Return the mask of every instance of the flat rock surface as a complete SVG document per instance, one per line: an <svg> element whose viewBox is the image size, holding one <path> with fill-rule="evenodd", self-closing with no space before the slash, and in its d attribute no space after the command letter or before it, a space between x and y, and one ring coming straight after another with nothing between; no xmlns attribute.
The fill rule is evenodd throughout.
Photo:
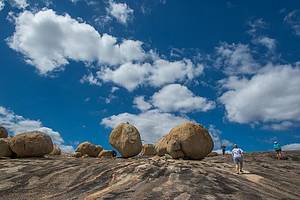
<svg viewBox="0 0 300 200"><path fill-rule="evenodd" d="M174 199L178 200L197 199L286 199L300 199L300 152L285 152L286 160L275 160L272 153L255 153L247 154L245 160L244 174L235 174L230 156L219 156L206 158L200 161L182 160L173 160L162 157L121 159L73 158L65 156L51 156L44 158L6 159L0 159L0 194L1 200L10 199L16 200L21 199L114 199Z"/></svg>

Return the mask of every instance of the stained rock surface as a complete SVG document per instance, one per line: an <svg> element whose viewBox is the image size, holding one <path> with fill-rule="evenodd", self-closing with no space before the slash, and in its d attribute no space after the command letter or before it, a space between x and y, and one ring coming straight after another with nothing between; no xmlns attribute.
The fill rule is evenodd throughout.
<svg viewBox="0 0 300 200"><path fill-rule="evenodd" d="M0 126L0 138L7 138L8 137L8 133L6 129L5 128Z"/></svg>
<svg viewBox="0 0 300 200"><path fill-rule="evenodd" d="M276 160L273 153L260 153L246 154L245 161L244 174L238 175L234 173L234 167L230 155L224 156L207 157L200 161L196 160L176 160L166 157L136 158L124 159L120 158L112 159L85 158L81 159L63 156L47 156L43 158L0 159L0 194L1 200L36 199L54 199L59 200L74 199L164 199L188 200L196 199L254 199L300 199L300 152L284 152L287 160Z"/></svg>

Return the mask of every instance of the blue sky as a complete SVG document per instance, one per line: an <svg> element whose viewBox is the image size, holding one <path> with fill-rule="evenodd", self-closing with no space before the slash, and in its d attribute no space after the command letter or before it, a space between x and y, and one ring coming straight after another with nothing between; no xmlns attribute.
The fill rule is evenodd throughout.
<svg viewBox="0 0 300 200"><path fill-rule="evenodd" d="M300 57L300 3L296 1L181 1L102 1L84 0L46 1L22 0L0 0L0 124L7 127L11 135L30 130L41 130L51 135L54 141L67 151L75 147L79 142L88 141L101 145L107 149L111 149L108 139L111 128L122 122L128 121L137 126L145 143L153 143L165 134L173 127L187 120L198 122L208 128L215 142L215 150L219 149L221 142L230 145L237 142L245 151L263 151L272 149L272 142L277 140L288 149L300 149Z"/></svg>

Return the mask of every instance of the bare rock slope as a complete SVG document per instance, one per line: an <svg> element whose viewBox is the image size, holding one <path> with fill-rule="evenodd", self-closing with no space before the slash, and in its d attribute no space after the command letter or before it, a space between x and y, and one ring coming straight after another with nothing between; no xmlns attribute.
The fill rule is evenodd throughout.
<svg viewBox="0 0 300 200"><path fill-rule="evenodd" d="M9 199L92 199L175 199L179 200L194 199L300 199L300 152L287 152L287 160L275 160L272 153L254 153L246 155L245 164L245 173L240 175L234 174L230 156L223 157L221 156L209 157L199 161L166 159L167 157L138 158L122 159L105 159L89 158L79 159L63 156L51 156L44 158L6 159L0 159L0 196L2 200Z"/></svg>

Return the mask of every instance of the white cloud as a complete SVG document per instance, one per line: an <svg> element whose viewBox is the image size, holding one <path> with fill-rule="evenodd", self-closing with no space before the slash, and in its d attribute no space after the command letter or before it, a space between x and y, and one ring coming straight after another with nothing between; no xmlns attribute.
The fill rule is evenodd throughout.
<svg viewBox="0 0 300 200"><path fill-rule="evenodd" d="M94 85L101 86L101 84L99 80L91 73L87 75L84 75L80 80L81 83L89 83L90 85Z"/></svg>
<svg viewBox="0 0 300 200"><path fill-rule="evenodd" d="M113 17L118 21L123 24L126 24L132 17L134 11L125 3L117 3L112 0L110 0L109 3L109 7L106 9L109 15Z"/></svg>
<svg viewBox="0 0 300 200"><path fill-rule="evenodd" d="M143 112L139 114L121 113L122 114L115 115L105 118L101 122L101 124L109 128L113 128L120 123L128 122L136 126L139 131L141 135L142 140L146 143L156 143L159 139L170 131L170 129L184 122L189 121L189 119L167 113L163 113L157 110L151 110L149 111Z"/></svg>
<svg viewBox="0 0 300 200"><path fill-rule="evenodd" d="M270 130L281 131L287 130L296 126L295 125L293 122L287 121L283 121L278 123L272 124L267 124L263 126L263 130L264 129Z"/></svg>
<svg viewBox="0 0 300 200"><path fill-rule="evenodd" d="M300 10L295 10L291 11L286 17L285 15L284 22L286 23L293 29L294 33L298 36L300 36Z"/></svg>
<svg viewBox="0 0 300 200"><path fill-rule="evenodd" d="M139 110L144 111L148 110L153 107L152 106L150 103L146 102L144 98L146 97L143 96L137 96L139 97L135 97L134 100L134 106L138 108Z"/></svg>
<svg viewBox="0 0 300 200"><path fill-rule="evenodd" d="M215 107L215 103L212 101L210 101L203 97L194 95L192 91L191 91L185 86L183 86L179 84L171 84L164 87L153 95L152 98L152 104L160 110L166 112L182 112L184 113L196 111L204 111L204 112L212 109Z"/></svg>
<svg viewBox="0 0 300 200"><path fill-rule="evenodd" d="M10 4L13 6L18 8L19 9L24 9L28 6L30 5L27 3L27 0L9 0Z"/></svg>
<svg viewBox="0 0 300 200"><path fill-rule="evenodd" d="M216 56L217 54L216 64L218 67L223 68L224 72L227 74L252 74L256 72L259 68L259 64L255 61L253 57L250 49L247 45L239 43L238 44L232 43L234 44L229 44L225 42L220 45L220 46L216 47Z"/></svg>
<svg viewBox="0 0 300 200"><path fill-rule="evenodd" d="M251 36L255 36L257 33L258 32L261 30L266 29L268 25L262 18L260 18L258 19L250 20L248 23L249 28L248 32Z"/></svg>
<svg viewBox="0 0 300 200"><path fill-rule="evenodd" d="M4 6L5 6L4 1L5 0L0 0L0 11L3 10Z"/></svg>
<svg viewBox="0 0 300 200"><path fill-rule="evenodd" d="M214 144L214 151L220 153L222 152L220 151L221 145L226 145L224 146L229 147L233 145L233 143L228 140L224 139L221 138L221 136L222 132L213 125L210 125L208 129L209 132L211 137L212 137Z"/></svg>
<svg viewBox="0 0 300 200"><path fill-rule="evenodd" d="M91 26L83 22L80 22L72 18L68 15L58 15L52 10L43 10L36 13L25 11L15 18L15 33L8 39L8 43L11 48L23 54L26 58L26 62L36 67L42 75L52 71L62 69L62 66L68 64L70 60L88 62L96 62L104 64L113 65L121 64L131 61L144 59L145 53L142 47L142 41L124 40L118 44L117 38L107 34L102 35Z"/></svg>
<svg viewBox="0 0 300 200"><path fill-rule="evenodd" d="M300 150L300 143L292 143L294 144L289 144L282 146L282 150L286 151L299 150Z"/></svg>
<svg viewBox="0 0 300 200"><path fill-rule="evenodd" d="M265 36L261 36L263 37L259 37L254 40L254 42L260 44L264 46L271 51L274 51L276 48L276 40L272 38Z"/></svg>
<svg viewBox="0 0 300 200"><path fill-rule="evenodd" d="M104 68L98 72L98 78L106 82L111 81L118 85L126 88L127 90L132 91L141 85L149 85L157 87L170 83L178 82L182 82L187 80L191 80L203 72L203 65L198 64L197 66L193 64L190 60L186 59L172 62L167 60L161 59L156 59L152 64L148 63L140 64L126 63L122 65L116 69Z"/></svg>
<svg viewBox="0 0 300 200"><path fill-rule="evenodd" d="M270 65L265 67L257 74L248 79L246 78L231 77L222 83L227 90L219 99L225 106L227 117L230 121L241 123L261 122L266 123L281 123L284 121L289 121L291 122L300 121L300 69L298 65L294 66L288 65L278 65L276 66Z"/></svg>
<svg viewBox="0 0 300 200"><path fill-rule="evenodd" d="M18 115L11 111L1 106L0 107L0 124L5 127L8 131L14 135L19 134L23 132L34 131L34 130L43 132L51 137L54 143L58 145L63 149L67 149L69 151L73 149L73 147L71 146L64 145L64 141L59 132L55 131L51 128L45 127L43 125L39 120L35 120L27 119L22 116Z"/></svg>

